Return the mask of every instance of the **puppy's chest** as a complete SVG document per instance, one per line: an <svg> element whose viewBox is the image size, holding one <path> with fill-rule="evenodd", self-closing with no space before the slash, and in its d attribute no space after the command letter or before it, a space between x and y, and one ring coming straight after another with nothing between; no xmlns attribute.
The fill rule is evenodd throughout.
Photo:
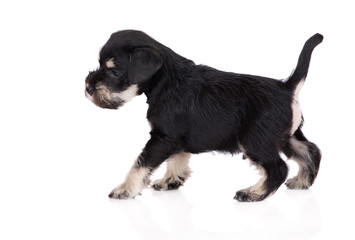
<svg viewBox="0 0 355 240"><path fill-rule="evenodd" d="M182 133L187 131L189 126L190 118L189 113L188 115L189 110L187 107L177 103L171 104L162 103L155 106L149 106L147 114L147 119L149 123L152 130L158 130L168 135L172 134L176 134L177 132Z"/></svg>

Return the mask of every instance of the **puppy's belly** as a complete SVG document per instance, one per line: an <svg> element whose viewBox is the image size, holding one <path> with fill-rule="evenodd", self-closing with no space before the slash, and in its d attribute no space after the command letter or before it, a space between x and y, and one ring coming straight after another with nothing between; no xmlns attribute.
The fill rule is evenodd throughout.
<svg viewBox="0 0 355 240"><path fill-rule="evenodd" d="M197 153L209 151L225 151L234 153L239 151L238 145L238 141L236 129L228 129L227 131L220 128L213 128L209 127L208 129L204 128L199 130L195 129L191 131L185 142L185 149L189 152L193 153Z"/></svg>

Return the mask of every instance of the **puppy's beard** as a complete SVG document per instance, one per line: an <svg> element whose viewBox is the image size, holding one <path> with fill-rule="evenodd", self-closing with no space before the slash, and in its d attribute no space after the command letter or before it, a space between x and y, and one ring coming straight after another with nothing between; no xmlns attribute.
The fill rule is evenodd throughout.
<svg viewBox="0 0 355 240"><path fill-rule="evenodd" d="M86 92L85 93L86 97L91 101L97 106L102 108L113 109L117 109L122 106L125 102L125 101L118 97L120 96L115 96L115 93L110 92L106 87L104 87L100 86L91 96Z"/></svg>
<svg viewBox="0 0 355 240"><path fill-rule="evenodd" d="M137 85L132 85L125 90L121 92L114 92L110 91L107 87L103 85L99 85L98 87L97 85L95 92L90 96L85 90L85 96L96 105L99 107L103 108L112 109L117 109L122 106L127 102L131 100L133 97L137 95L137 91L138 91Z"/></svg>
<svg viewBox="0 0 355 240"><path fill-rule="evenodd" d="M92 102L99 107L103 108L112 109L117 109L122 106L123 106L125 102L121 99L117 97L106 97L108 96L104 93L100 93L99 91L95 93L94 92Z"/></svg>

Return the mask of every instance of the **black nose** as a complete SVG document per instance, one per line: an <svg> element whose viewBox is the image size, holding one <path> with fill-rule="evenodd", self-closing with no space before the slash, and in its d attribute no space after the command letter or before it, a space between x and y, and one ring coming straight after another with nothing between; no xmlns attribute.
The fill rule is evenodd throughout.
<svg viewBox="0 0 355 240"><path fill-rule="evenodd" d="M94 94L95 89L93 87L89 86L90 87L86 87L86 90L89 95L92 96L93 92Z"/></svg>

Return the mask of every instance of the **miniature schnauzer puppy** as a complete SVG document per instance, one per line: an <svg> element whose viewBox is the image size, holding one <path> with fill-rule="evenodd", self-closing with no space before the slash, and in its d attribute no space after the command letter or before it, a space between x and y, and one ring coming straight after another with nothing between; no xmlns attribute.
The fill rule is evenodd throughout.
<svg viewBox="0 0 355 240"><path fill-rule="evenodd" d="M100 67L87 75L85 94L88 99L101 108L116 109L136 96L144 93L147 98L148 107L147 118L151 126L150 139L130 170L124 182L110 192L109 197L120 199L135 198L150 182L150 176L163 162L167 160L167 170L163 178L154 182L151 186L156 190L178 189L192 173L188 165L191 154L212 151L235 153L241 153L253 163L261 173L261 178L255 185L238 191L234 198L239 201L260 201L273 194L284 181L289 189L308 189L314 182L318 172L322 153L315 144L307 140L301 130L303 119L299 101L299 94L306 78L313 49L323 40L323 35L316 34L307 40L300 54L296 68L289 78L283 81L257 76L220 71L204 65L197 65L192 61L181 56L140 31L127 30L113 33L100 52L99 59ZM298 175L286 181L288 168L280 156L280 151L300 165Z"/></svg>

